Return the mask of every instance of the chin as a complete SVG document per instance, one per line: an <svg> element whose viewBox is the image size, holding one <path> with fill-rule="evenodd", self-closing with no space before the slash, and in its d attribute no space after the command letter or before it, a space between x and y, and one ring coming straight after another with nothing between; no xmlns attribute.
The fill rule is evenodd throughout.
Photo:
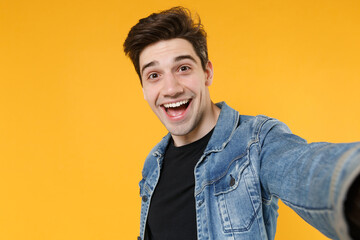
<svg viewBox="0 0 360 240"><path fill-rule="evenodd" d="M190 133L192 129L188 129L185 127L170 127L166 129L169 131L171 135L178 136L185 136Z"/></svg>

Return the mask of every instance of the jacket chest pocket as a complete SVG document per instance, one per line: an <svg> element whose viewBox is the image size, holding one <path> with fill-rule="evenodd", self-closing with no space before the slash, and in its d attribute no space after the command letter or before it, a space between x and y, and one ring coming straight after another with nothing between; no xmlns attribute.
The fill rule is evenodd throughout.
<svg viewBox="0 0 360 240"><path fill-rule="evenodd" d="M249 163L248 157L246 156L233 161L229 167L227 173L222 178L215 182L214 187L214 191L217 201L220 217L224 232L241 232L248 231L252 225L260 208L261 200L259 193L256 186L256 179Z"/></svg>

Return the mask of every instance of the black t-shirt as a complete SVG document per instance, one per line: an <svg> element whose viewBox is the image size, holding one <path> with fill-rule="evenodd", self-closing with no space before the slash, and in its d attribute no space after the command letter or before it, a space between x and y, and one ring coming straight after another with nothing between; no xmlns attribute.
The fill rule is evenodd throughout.
<svg viewBox="0 0 360 240"><path fill-rule="evenodd" d="M212 134L213 130L199 140L184 146L179 147L175 147L172 140L167 149L164 158L159 181L154 191L150 205L149 210L145 233L145 240L197 240L196 214L194 192L195 181L194 174L194 169L196 164L202 155Z"/></svg>

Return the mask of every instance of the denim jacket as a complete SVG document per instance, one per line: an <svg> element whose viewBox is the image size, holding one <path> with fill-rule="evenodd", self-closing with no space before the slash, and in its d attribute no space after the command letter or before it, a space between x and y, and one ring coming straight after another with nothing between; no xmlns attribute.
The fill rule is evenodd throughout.
<svg viewBox="0 0 360 240"><path fill-rule="evenodd" d="M205 150L194 169L195 183L194 195L196 206L197 236L199 240L274 239L276 229L278 202L279 198L306 221L331 239L349 239L343 211L343 203L348 189L354 179L360 172L360 143L336 144L323 142L309 144L303 139L293 134L286 125L279 121L262 115L254 117L241 115L223 102L218 104L221 110L216 126ZM140 239L144 239L144 234L149 206L153 192L157 184L165 150L171 137L169 133L155 146L146 159L142 173L143 177L139 184L142 201L141 206Z"/></svg>

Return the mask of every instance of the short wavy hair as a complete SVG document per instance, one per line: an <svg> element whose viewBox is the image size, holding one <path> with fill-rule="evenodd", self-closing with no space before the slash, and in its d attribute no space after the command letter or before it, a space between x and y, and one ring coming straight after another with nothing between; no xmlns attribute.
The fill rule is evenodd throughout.
<svg viewBox="0 0 360 240"><path fill-rule="evenodd" d="M149 45L162 40L168 40L176 38L181 38L190 42L201 61L202 67L205 71L208 60L207 39L206 40L207 35L202 24L199 16L197 14L197 21L192 18L190 10L183 7L173 7L173 8L156 13L154 13L145 18L139 20L139 22L131 28L123 45L125 54L130 57L133 64L142 84L139 62L139 57L142 51Z"/></svg>

